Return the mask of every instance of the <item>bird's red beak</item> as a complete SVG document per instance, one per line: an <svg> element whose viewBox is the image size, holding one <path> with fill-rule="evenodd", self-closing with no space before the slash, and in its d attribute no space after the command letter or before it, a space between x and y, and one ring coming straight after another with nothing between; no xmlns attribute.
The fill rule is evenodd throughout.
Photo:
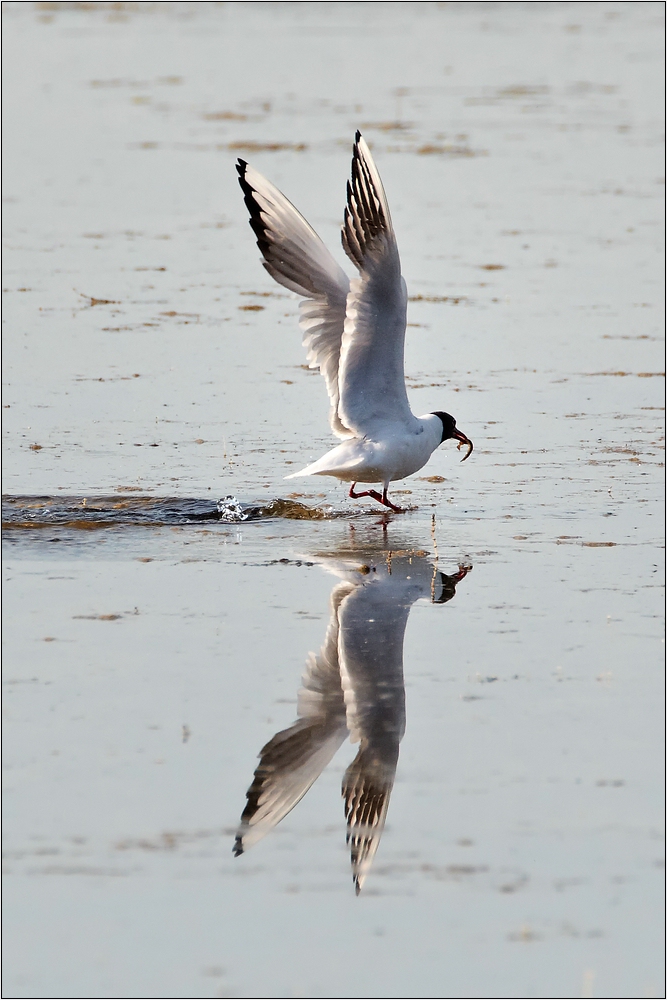
<svg viewBox="0 0 667 1000"><path fill-rule="evenodd" d="M473 444L468 437L459 430L455 428L453 435L454 438L458 440L459 444L456 446L459 451L463 445L466 445L468 449L466 454L461 461L465 461L469 457L473 450Z"/></svg>

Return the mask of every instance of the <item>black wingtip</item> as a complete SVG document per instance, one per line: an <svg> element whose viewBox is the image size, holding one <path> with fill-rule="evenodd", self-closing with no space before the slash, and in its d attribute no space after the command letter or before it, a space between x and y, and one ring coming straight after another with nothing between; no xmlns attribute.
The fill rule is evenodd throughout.
<svg viewBox="0 0 667 1000"><path fill-rule="evenodd" d="M357 128L355 135L355 143L358 143L362 136L361 132Z"/></svg>
<svg viewBox="0 0 667 1000"><path fill-rule="evenodd" d="M237 835L234 845L232 849L234 857L237 857L244 853L244 850L242 837L238 836Z"/></svg>
<svg viewBox="0 0 667 1000"><path fill-rule="evenodd" d="M246 170L248 165L246 161L239 157L235 165L238 173L240 177L244 177Z"/></svg>

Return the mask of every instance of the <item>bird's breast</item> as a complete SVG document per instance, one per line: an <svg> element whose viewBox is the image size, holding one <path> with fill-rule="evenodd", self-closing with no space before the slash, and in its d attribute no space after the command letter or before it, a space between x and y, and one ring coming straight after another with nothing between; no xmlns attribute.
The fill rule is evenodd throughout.
<svg viewBox="0 0 667 1000"><path fill-rule="evenodd" d="M429 437L422 428L414 432L397 433L376 444L374 449L383 466L387 470L391 481L400 480L412 474L422 468L428 460L433 450Z"/></svg>

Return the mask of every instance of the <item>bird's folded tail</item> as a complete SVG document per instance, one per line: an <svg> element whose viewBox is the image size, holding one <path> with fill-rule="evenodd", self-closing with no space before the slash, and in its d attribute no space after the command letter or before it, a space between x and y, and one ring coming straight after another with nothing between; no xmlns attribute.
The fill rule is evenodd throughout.
<svg viewBox="0 0 667 1000"><path fill-rule="evenodd" d="M344 443L331 450L315 462L301 470L284 477L288 479L312 475L329 475L345 479L348 472L352 473L359 466L364 463L364 455L349 455L349 450Z"/></svg>

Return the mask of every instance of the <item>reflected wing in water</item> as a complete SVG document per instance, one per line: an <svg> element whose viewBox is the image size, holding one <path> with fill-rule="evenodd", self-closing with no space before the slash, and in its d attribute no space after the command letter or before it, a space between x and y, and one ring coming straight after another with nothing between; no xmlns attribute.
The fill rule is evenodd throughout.
<svg viewBox="0 0 667 1000"><path fill-rule="evenodd" d="M403 641L410 608L416 599L430 595L430 573L418 573L418 567L412 562L407 573L402 563L393 565L391 574L386 566L346 598L340 609L339 655L343 690L351 739L360 742L358 754L346 773L342 785L354 883L358 895L369 871L383 832L399 755L399 744L405 729L405 697L403 673Z"/></svg>
<svg viewBox="0 0 667 1000"><path fill-rule="evenodd" d="M340 583L331 594L331 617L323 647L318 655L310 655L298 697L297 709L299 717L292 726L278 733L262 748L259 765L247 794L247 802L235 840L234 855L238 856L263 837L289 813L305 794L332 758L347 736L346 716L338 663L338 612L341 602L354 587L349 583Z"/></svg>
<svg viewBox="0 0 667 1000"><path fill-rule="evenodd" d="M342 788L345 804L345 814L347 822L347 840L350 850L353 879L358 896L371 866L383 832L398 759L398 741L396 741L393 763L385 754L383 758L376 754L372 747L362 745L355 759L346 772Z"/></svg>
<svg viewBox="0 0 667 1000"><path fill-rule="evenodd" d="M435 603L444 603L454 598L456 585L469 571L470 567L462 565L452 577L436 571L423 556L395 559L346 597L339 610L339 661L351 740L361 742L358 754L346 772L342 786L355 892L359 894L370 869L383 832L399 756L399 745L405 730L405 694L403 670L404 635L411 606L417 599L426 598Z"/></svg>

